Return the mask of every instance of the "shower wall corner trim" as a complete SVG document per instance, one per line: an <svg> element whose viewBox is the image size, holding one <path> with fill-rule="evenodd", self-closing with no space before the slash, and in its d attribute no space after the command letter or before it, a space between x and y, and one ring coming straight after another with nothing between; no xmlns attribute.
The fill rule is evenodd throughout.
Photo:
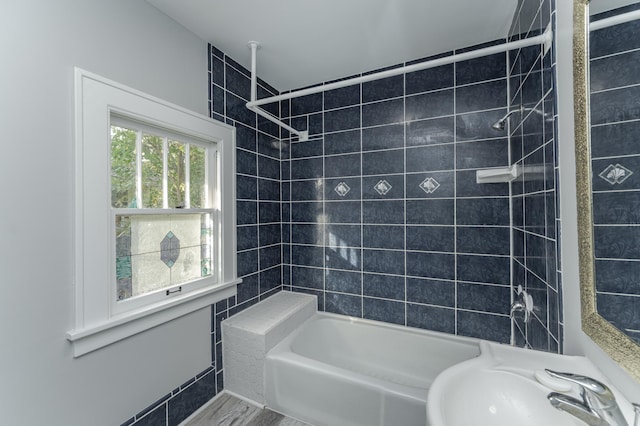
<svg viewBox="0 0 640 426"><path fill-rule="evenodd" d="M483 48L476 50L452 55L436 59L405 66L349 79L327 84L322 84L309 88L257 100L257 78L256 69L258 42L252 41L248 43L251 53L251 100L245 104L247 108L299 137L300 142L308 139L308 131L296 130L260 107L267 104L300 97L331 90L417 71L457 62L536 45L550 46L553 39L553 33L549 25L542 34L524 39Z"/></svg>

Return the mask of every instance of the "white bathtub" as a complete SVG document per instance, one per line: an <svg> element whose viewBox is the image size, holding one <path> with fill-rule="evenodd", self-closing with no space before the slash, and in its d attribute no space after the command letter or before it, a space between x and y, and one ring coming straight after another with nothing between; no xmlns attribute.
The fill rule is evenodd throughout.
<svg viewBox="0 0 640 426"><path fill-rule="evenodd" d="M267 353L265 367L265 399L267 407L316 426L399 426L426 425L426 403L429 387L439 373L452 365L480 355L478 340L377 322L318 312Z"/></svg>

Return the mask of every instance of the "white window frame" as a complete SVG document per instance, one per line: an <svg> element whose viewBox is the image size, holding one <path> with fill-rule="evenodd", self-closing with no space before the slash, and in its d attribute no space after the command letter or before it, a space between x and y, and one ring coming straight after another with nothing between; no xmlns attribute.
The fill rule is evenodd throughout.
<svg viewBox="0 0 640 426"><path fill-rule="evenodd" d="M66 333L66 337L73 345L74 356L77 357L235 295L238 282L236 260L235 165L235 128L78 68L75 68L75 283L75 328ZM169 293L166 298L124 311L116 308L113 289L115 254L114 224L111 203L111 142L110 137L111 119L112 115L123 116L130 120L144 123L211 143L217 156L215 160L217 171L217 191L212 192L213 202L214 232L219 238L214 239L217 269L213 271L214 277L207 285L197 286L191 291Z"/></svg>

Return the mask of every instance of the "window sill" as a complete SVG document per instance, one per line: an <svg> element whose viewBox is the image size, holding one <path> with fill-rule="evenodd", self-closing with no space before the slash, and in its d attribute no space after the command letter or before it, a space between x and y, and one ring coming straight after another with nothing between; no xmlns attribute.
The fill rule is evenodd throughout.
<svg viewBox="0 0 640 426"><path fill-rule="evenodd" d="M102 323L83 328L73 330L66 332L66 339L73 345L74 357L78 357L149 329L200 309L237 294L236 286L241 282L240 278L232 281L185 294L184 296L174 297L171 301L124 314Z"/></svg>

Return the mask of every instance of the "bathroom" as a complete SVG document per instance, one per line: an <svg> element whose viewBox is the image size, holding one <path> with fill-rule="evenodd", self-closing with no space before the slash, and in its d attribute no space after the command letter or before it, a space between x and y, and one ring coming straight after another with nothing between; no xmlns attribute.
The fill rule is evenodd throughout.
<svg viewBox="0 0 640 426"><path fill-rule="evenodd" d="M5 139L19 141L35 170L5 154L0 168L6 181L20 179L19 185L7 185L2 220L6 296L2 304L2 422L9 424L177 424L224 389L220 321L283 289L319 296L319 310L506 343L550 352L588 356L631 401L640 401L640 386L581 330L575 174L572 38L573 28L572 1L525 0L514 6L516 27L542 30L555 22L554 44L545 56L527 57L531 49L469 61L467 69L449 66L381 80L283 103L279 116L296 128L309 128L308 142L290 141L278 127L260 121L258 132L245 103L249 98L250 77L243 63L250 55L246 40L236 40L246 53L244 58L230 57L215 40L205 41L145 1L40 1L5 4L3 15L3 128L9 131ZM82 68L203 115L236 125L237 163L237 272L242 281L234 296L77 358L65 334L74 327L75 255L74 67ZM503 184L475 184L475 170L515 164L546 165L543 179ZM508 313L518 283L528 287L536 305L532 320L526 326L519 316L513 326ZM543 111L544 116L532 112L510 138L490 126L519 105ZM411 110L412 102L434 93L449 94L437 103L447 111ZM39 247L38 269L24 255ZM266 45L258 51L258 59L270 56ZM440 141L424 143L424 131Z"/></svg>

